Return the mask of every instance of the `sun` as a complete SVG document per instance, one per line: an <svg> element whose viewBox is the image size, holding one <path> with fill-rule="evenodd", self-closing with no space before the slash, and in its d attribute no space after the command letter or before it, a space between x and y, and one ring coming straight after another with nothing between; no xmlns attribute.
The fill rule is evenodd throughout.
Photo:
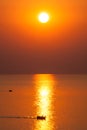
<svg viewBox="0 0 87 130"><path fill-rule="evenodd" d="M40 13L38 16L38 20L42 23L47 23L49 21L49 17L48 13L44 12Z"/></svg>

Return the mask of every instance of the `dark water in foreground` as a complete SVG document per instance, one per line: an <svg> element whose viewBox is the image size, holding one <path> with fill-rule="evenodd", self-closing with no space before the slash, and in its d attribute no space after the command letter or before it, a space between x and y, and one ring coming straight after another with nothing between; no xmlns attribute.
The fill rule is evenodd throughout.
<svg viewBox="0 0 87 130"><path fill-rule="evenodd" d="M87 130L87 75L50 75L52 74L45 75L41 75L37 74L39 75L6 75L0 76L0 130ZM41 120L31 119L36 117L38 115L46 115L46 120ZM18 117L25 117L23 116L28 116L33 118L15 118ZM9 88L13 90L13 92L8 92ZM5 116L6 118L1 118ZM8 118L9 117L14 117L12 118Z"/></svg>

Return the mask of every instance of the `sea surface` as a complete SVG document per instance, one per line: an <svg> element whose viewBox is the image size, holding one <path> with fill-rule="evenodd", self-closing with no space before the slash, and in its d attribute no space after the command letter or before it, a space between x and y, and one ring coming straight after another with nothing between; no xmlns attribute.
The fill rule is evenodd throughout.
<svg viewBox="0 0 87 130"><path fill-rule="evenodd" d="M34 75L0 75L0 130L87 130L87 75L66 75L40 74L36 74ZM41 115L46 116L46 120L37 120L37 116L43 116ZM10 93L9 90L13 90Z"/></svg>

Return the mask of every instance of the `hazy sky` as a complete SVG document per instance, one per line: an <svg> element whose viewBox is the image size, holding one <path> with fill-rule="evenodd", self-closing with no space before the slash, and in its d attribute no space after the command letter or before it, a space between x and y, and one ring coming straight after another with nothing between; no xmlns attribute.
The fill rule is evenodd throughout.
<svg viewBox="0 0 87 130"><path fill-rule="evenodd" d="M33 1L25 0L0 0L0 73L87 73L87 1L85 0L60 0L62 1L56 0L31 0ZM39 23L37 16L41 11L45 11L48 12L50 16L50 20L49 22L45 24Z"/></svg>

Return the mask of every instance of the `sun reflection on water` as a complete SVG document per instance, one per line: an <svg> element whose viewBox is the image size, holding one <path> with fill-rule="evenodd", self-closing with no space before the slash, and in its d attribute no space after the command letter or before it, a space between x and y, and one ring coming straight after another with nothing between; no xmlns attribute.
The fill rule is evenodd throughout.
<svg viewBox="0 0 87 130"><path fill-rule="evenodd" d="M41 115L46 116L46 121L42 121L42 120L36 122L35 127L36 130L38 129L39 130L52 130L53 126L52 118L53 112L53 107L52 103L53 99L53 83L54 85L53 75L35 75L35 80L36 94L36 98L35 102L36 108L36 115Z"/></svg>

